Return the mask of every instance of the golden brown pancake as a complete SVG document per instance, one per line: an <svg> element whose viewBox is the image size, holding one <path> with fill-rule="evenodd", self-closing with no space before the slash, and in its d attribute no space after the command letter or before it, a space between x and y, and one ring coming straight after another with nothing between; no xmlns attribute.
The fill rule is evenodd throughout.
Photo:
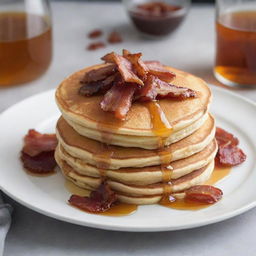
<svg viewBox="0 0 256 256"><path fill-rule="evenodd" d="M68 154L62 146L58 145L56 152L57 157L61 160L64 161L79 174L84 176L99 177L103 175L107 178L127 184L142 185L147 185L155 183L171 181L171 179L176 179L203 167L209 164L214 158L216 154L217 150L217 144L215 139L201 151L187 158L172 162L169 166L154 166L139 168L123 168L116 170L106 169L106 170L98 168Z"/></svg>
<svg viewBox="0 0 256 256"><path fill-rule="evenodd" d="M185 158L203 150L213 139L215 135L215 127L214 120L210 115L205 122L196 132L185 138L160 150L147 150L139 148L128 148L111 145L107 146L99 142L80 135L62 118L60 118L57 124L56 134L60 144L65 150L69 154L74 157L85 161L86 163L106 169L117 169L127 167L141 167L158 165L163 164L169 164L170 162Z"/></svg>
<svg viewBox="0 0 256 256"><path fill-rule="evenodd" d="M75 123L71 120L66 117L66 121L73 127L76 132L83 136L102 142L108 144L120 146L125 147L138 147L146 149L155 149L159 148L159 138L161 141L161 138L154 136L145 136L125 135L121 134L107 133L85 127ZM170 132L169 137L163 139L165 147L180 140L188 136L200 128L208 117L208 113L206 113L189 125L179 130Z"/></svg>
<svg viewBox="0 0 256 256"><path fill-rule="evenodd" d="M147 104L138 102L133 103L131 108L128 113L125 121L121 121L115 118L113 114L109 112L104 112L99 106L104 96L92 96L88 97L79 95L78 91L81 86L80 81L86 72L97 67L102 67L102 65L96 65L82 70L75 73L70 76L61 83L57 89L56 94L56 101L65 119L69 120L83 127L99 131L104 131L116 134L143 136L152 136L156 137L152 129L151 116ZM178 131L188 126L201 117L206 113L211 99L211 94L210 90L204 81L199 78L192 75L176 69L167 67L177 75L175 79L172 83L178 86L182 86L190 88L197 91L198 97L180 101L167 99L159 100L158 102L168 121L173 128L173 131Z"/></svg>
<svg viewBox="0 0 256 256"><path fill-rule="evenodd" d="M174 193L181 192L195 185L203 184L204 182L208 180L214 168L214 160L206 166L192 172L177 179L173 179L167 183L158 183L147 185L137 186L139 185L129 185L119 182L108 179L107 181L110 186L116 193L118 197L121 202L132 203L146 204L155 203L159 201L165 193L169 194ZM90 190L94 190L101 184L102 180L101 178L98 178L80 175L70 166L66 162L61 160L57 155L56 160L62 171L64 176L78 186L82 188ZM145 200L148 198L154 198L154 202L149 201ZM134 201L134 198L140 198L140 203Z"/></svg>

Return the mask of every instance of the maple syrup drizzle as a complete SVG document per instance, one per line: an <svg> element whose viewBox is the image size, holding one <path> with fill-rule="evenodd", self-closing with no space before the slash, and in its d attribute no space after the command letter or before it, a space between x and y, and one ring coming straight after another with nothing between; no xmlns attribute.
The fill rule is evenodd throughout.
<svg viewBox="0 0 256 256"><path fill-rule="evenodd" d="M168 170L168 166L161 165L162 178L162 182L170 182L171 180L173 171L169 169Z"/></svg>
<svg viewBox="0 0 256 256"><path fill-rule="evenodd" d="M160 166L162 174L162 179L163 185L164 195L168 195L172 193L171 186L172 188L170 181L171 181L172 171L167 168L171 161L172 156L170 152L166 151L164 146L165 146L166 139L170 136L173 130L173 129L168 120L165 114L158 103L154 101L147 103L147 106L150 113L152 128L153 133L158 137L158 148L157 153L160 159Z"/></svg>
<svg viewBox="0 0 256 256"><path fill-rule="evenodd" d="M169 197L167 195L163 197L159 203L161 205L166 207L171 208L178 210L199 210L211 206L211 204L204 204L197 202L195 202L187 201L183 199L173 200L173 201L169 199ZM232 168L228 167L228 168L216 166L211 176L204 184L207 185L213 185L224 178L230 173Z"/></svg>
<svg viewBox="0 0 256 256"><path fill-rule="evenodd" d="M155 135L159 138L158 144L158 148L163 148L165 144L166 139L170 136L173 130L173 129L168 120L165 114L161 108L161 107L156 101L152 101L147 103L147 106L150 113L151 120L152 126L152 130Z"/></svg>

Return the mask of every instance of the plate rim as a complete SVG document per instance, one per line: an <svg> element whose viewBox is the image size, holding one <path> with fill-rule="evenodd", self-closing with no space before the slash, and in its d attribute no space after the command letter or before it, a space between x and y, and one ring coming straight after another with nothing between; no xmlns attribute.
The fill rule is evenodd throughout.
<svg viewBox="0 0 256 256"><path fill-rule="evenodd" d="M239 208L223 214L207 219L200 220L194 223L181 225L177 226L152 226L144 227L132 225L127 226L123 225L115 224L111 223L109 224L105 222L103 224L96 220L94 221L87 221L76 219L58 214L33 205L28 203L25 199L20 198L14 194L8 191L5 187L0 184L0 188L3 192L14 200L26 207L41 214L51 217L58 220L63 221L74 224L88 227L114 231L143 232L150 232L169 231L189 229L203 226L223 221L241 214L255 207L256 207L256 197L253 202L249 202L243 206ZM213 91L218 91L227 95L237 98L250 104L256 109L256 102L227 89L216 86L217 85L208 84ZM0 113L0 120L5 113L23 103L35 97L42 96L45 94L54 94L55 89L51 89L46 91L35 94L24 99L14 104Z"/></svg>

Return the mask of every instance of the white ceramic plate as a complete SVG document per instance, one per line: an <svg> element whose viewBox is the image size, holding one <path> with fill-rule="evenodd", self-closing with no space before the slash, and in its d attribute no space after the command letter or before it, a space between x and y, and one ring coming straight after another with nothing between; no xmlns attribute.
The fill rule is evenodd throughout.
<svg viewBox="0 0 256 256"><path fill-rule="evenodd" d="M22 144L22 138L31 127L41 132L54 132L56 121L60 114L55 104L53 90L33 96L11 107L0 116L0 169L1 175L0 186L3 191L18 202L34 210L57 219L81 225L111 230L132 231L160 231L186 229L214 223L240 214L256 206L256 170L255 166L256 146L255 140L256 114L256 104L228 91L213 87L214 100L211 109L217 120L217 125L228 130L239 138L241 147L247 153L247 161L240 166L233 169L232 173L217 185L224 191L224 198L213 206L197 211L183 211L171 209L156 205L138 207L137 212L131 215L122 217L114 217L89 214L69 206L66 202L70 195L64 186L64 179L60 173L46 177L34 177L27 174L23 171L19 159L19 155Z"/></svg>

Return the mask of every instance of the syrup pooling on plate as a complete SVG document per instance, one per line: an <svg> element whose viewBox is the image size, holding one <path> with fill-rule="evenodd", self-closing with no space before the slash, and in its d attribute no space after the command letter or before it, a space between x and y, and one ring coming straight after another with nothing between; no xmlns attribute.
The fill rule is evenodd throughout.
<svg viewBox="0 0 256 256"><path fill-rule="evenodd" d="M215 184L226 177L227 176L229 175L232 169L231 167L226 167L216 166L216 164L213 172L211 176L205 183L207 185L213 185Z"/></svg>
<svg viewBox="0 0 256 256"><path fill-rule="evenodd" d="M162 199L159 204L166 207L175 209L180 210L199 210L211 206L211 204L205 204L197 202L188 201L183 198L184 199L176 199L172 197L171 198L167 195L162 198ZM230 173L232 169L229 167L217 167L215 166L214 170L211 176L204 184L207 185L214 185L216 184L230 174Z"/></svg>
<svg viewBox="0 0 256 256"><path fill-rule="evenodd" d="M106 212L100 213L100 215L111 216L124 216L132 214L137 211L138 205L133 204L129 204L119 203L113 206L108 210Z"/></svg>

